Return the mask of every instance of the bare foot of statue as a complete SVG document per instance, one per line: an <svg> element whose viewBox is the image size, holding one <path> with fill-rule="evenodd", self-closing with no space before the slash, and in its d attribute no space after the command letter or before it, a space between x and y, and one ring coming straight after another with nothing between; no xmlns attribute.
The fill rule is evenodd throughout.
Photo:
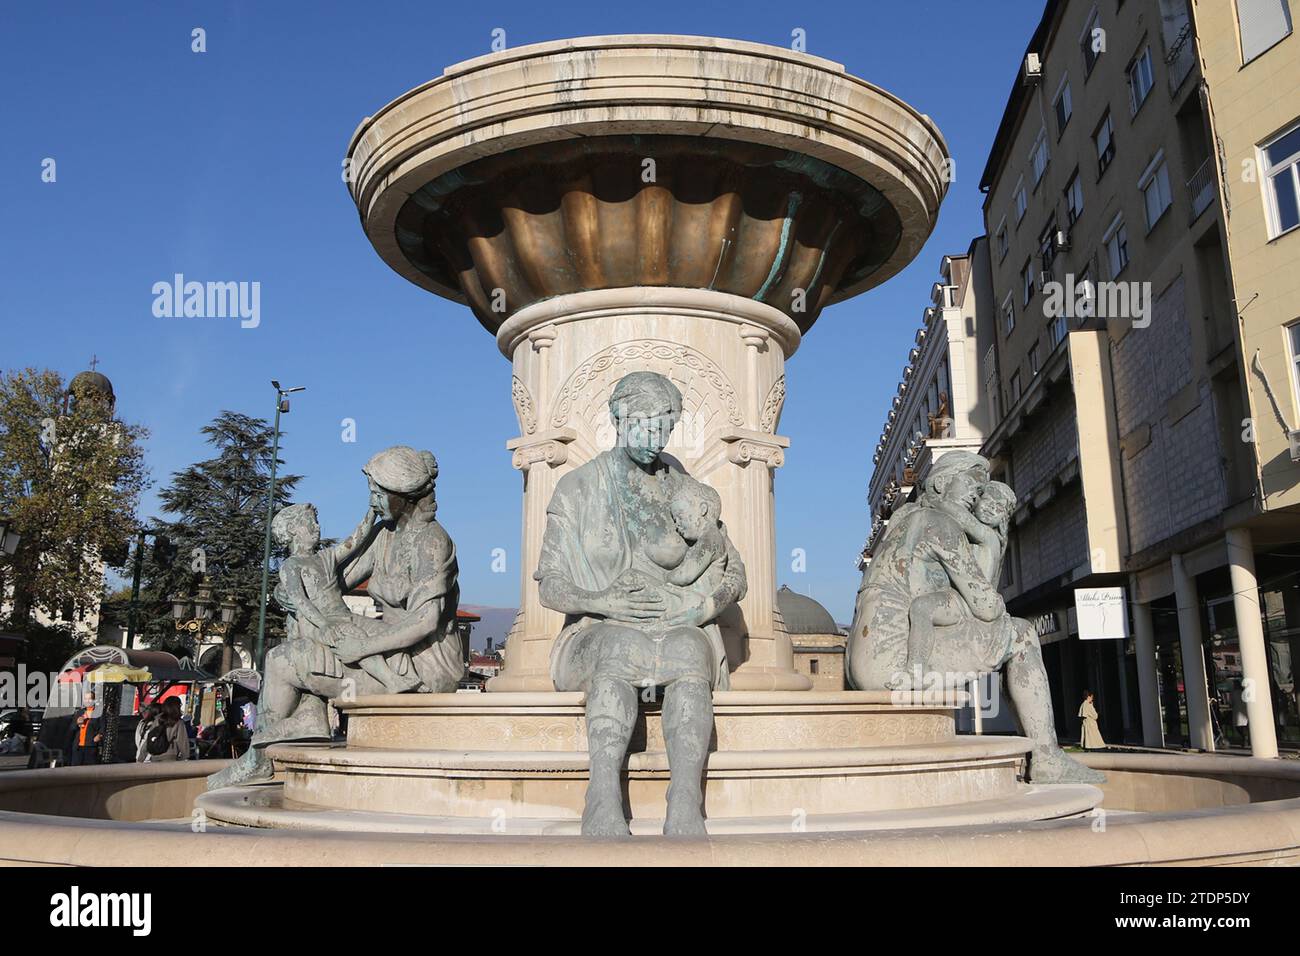
<svg viewBox="0 0 1300 956"><path fill-rule="evenodd" d="M663 833L667 836L687 836L692 837L707 836L705 821L701 808L702 796L698 788L689 788L676 784L670 784L667 797L667 807Z"/></svg>
<svg viewBox="0 0 1300 956"><path fill-rule="evenodd" d="M589 786L582 818L581 832L583 836L612 837L630 837L630 828L624 815L621 794L618 790L607 792L595 786Z"/></svg>
<svg viewBox="0 0 1300 956"><path fill-rule="evenodd" d="M263 748L251 747L245 754L225 768L207 778L207 790L212 790L260 782L272 779L274 775L274 765Z"/></svg>
<svg viewBox="0 0 1300 956"><path fill-rule="evenodd" d="M1092 784L1100 784L1106 780L1105 774L1097 770L1088 767L1071 758L1060 747L1054 748L1035 748L1030 754L1029 775L1030 782L1037 784L1083 783Z"/></svg>
<svg viewBox="0 0 1300 956"><path fill-rule="evenodd" d="M324 701L314 697L303 696L295 712L287 718L270 724L259 732L255 738L255 745L250 750L260 749L272 743L285 742L301 742L330 741L332 737L329 725Z"/></svg>

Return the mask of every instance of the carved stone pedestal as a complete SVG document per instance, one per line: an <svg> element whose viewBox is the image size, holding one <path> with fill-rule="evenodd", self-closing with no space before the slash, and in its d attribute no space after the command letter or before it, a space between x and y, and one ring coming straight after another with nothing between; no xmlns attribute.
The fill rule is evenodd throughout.
<svg viewBox="0 0 1300 956"><path fill-rule="evenodd" d="M715 291L633 287L563 295L522 309L502 325L497 343L513 364L513 396L521 434L506 444L524 477L522 546L521 607L508 642L504 671L489 684L491 692L552 690L548 669L550 648L562 625L563 616L541 606L533 571L537 567L548 504L558 478L613 445L615 438L607 403L613 384L629 372L647 370L667 375L684 394L683 416L665 453L694 477L717 489L723 501L722 519L746 566L749 589L737 612L722 621L736 690L804 690L812 685L793 670L792 649L776 608L773 472L782 464L789 440L775 433L785 393L784 362L800 341L799 329L786 315L763 303Z"/></svg>

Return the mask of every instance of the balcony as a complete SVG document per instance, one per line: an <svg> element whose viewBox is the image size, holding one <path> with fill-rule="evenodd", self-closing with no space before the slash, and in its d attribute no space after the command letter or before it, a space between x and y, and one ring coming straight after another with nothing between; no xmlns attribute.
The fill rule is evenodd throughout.
<svg viewBox="0 0 1300 956"><path fill-rule="evenodd" d="M1190 20L1184 24L1179 32L1169 45L1165 60L1167 68L1170 95L1175 95L1195 65L1196 59L1192 25Z"/></svg>
<svg viewBox="0 0 1300 956"><path fill-rule="evenodd" d="M1194 174L1187 182L1187 188L1191 204L1191 218L1193 222L1213 203L1216 193L1214 174L1214 165L1211 158L1207 157Z"/></svg>

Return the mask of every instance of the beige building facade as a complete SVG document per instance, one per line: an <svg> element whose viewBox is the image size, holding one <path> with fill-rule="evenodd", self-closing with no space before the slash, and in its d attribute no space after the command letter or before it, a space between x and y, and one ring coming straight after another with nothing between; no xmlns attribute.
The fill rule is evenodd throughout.
<svg viewBox="0 0 1300 956"><path fill-rule="evenodd" d="M993 343L984 360L993 425L982 450L1020 497L1002 583L1010 610L1037 623L1052 681L1058 731L1068 740L1079 736L1075 715L1085 690L1094 691L1108 741L1204 748L1250 745L1258 756L1276 755L1276 739L1300 743L1293 670L1300 543L1289 508L1300 500L1300 467L1291 461L1288 433L1300 404L1290 326L1297 318L1290 189L1300 148L1286 136L1300 118L1300 73L1285 0L1187 3L1183 0L1051 0L1025 52L983 178L995 316ZM1129 626L1110 639L1081 640L1075 592L1121 587ZM1249 159L1258 175L1247 186L1234 181Z"/></svg>

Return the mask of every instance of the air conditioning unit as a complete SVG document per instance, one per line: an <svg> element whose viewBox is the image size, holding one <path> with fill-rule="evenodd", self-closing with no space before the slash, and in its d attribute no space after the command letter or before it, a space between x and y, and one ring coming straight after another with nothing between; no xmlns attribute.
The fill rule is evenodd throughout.
<svg viewBox="0 0 1300 956"><path fill-rule="evenodd" d="M1042 69L1040 57L1037 53L1032 52L1027 54L1022 68L1022 83L1027 86L1035 84L1041 81L1042 77Z"/></svg>
<svg viewBox="0 0 1300 956"><path fill-rule="evenodd" d="M1057 250L1068 250L1070 247L1070 240L1069 233L1064 230L1057 230L1054 237L1054 245Z"/></svg>

